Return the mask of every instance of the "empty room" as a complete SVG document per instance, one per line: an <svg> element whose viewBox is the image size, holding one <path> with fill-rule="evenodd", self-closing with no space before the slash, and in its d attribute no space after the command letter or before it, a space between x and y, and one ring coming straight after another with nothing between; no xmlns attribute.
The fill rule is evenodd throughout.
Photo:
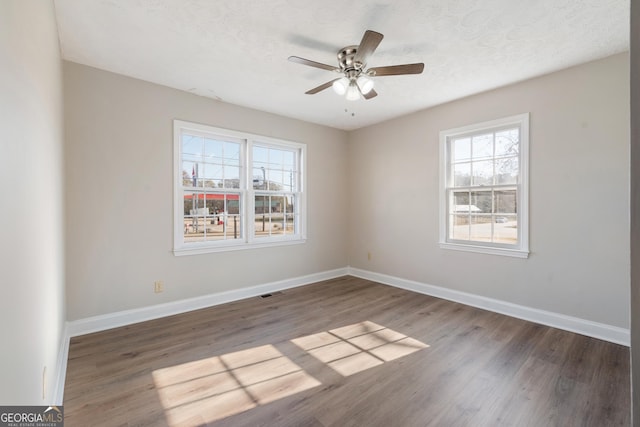
<svg viewBox="0 0 640 427"><path fill-rule="evenodd" d="M2 137L2 263L0 424L56 415L68 426L615 426L640 425L640 398L633 392L638 334L637 209L638 80L638 7L628 0L514 1L503 0L342 2L146 0L0 0L0 69Z"/></svg>

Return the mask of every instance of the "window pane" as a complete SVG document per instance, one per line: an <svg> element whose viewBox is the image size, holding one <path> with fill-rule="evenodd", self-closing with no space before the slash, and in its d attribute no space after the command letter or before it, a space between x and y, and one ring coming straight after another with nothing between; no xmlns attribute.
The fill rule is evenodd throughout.
<svg viewBox="0 0 640 427"><path fill-rule="evenodd" d="M284 231L285 234L295 234L296 230L295 229L295 214L291 213L287 213L285 216L285 227L286 227Z"/></svg>
<svg viewBox="0 0 640 427"><path fill-rule="evenodd" d="M274 213L284 213L286 206L286 198L283 196L271 196L271 212Z"/></svg>
<svg viewBox="0 0 640 427"><path fill-rule="evenodd" d="M493 157L493 134L483 134L472 137L472 151L473 159L489 158Z"/></svg>
<svg viewBox="0 0 640 427"><path fill-rule="evenodd" d="M225 166L224 169L224 183L223 181L224 188L234 189L240 188L240 168L232 166Z"/></svg>
<svg viewBox="0 0 640 427"><path fill-rule="evenodd" d="M495 197L495 213L517 213L517 202L516 189L513 190L495 191L494 195Z"/></svg>
<svg viewBox="0 0 640 427"><path fill-rule="evenodd" d="M493 185L493 161L489 160L487 161L478 161L472 163L473 175L472 185L476 186L481 185Z"/></svg>
<svg viewBox="0 0 640 427"><path fill-rule="evenodd" d="M469 240L469 215L455 214L450 216L450 233L449 238L459 240Z"/></svg>
<svg viewBox="0 0 640 427"><path fill-rule="evenodd" d="M287 192L293 192L295 188L294 182L295 183L294 173L292 170L288 170L284 172L283 177L283 190Z"/></svg>
<svg viewBox="0 0 640 427"><path fill-rule="evenodd" d="M253 162L256 163L262 163L266 164L268 161L268 149L260 146L254 145L253 148Z"/></svg>
<svg viewBox="0 0 640 427"><path fill-rule="evenodd" d="M516 184L518 181L519 170L518 159L517 157L507 157L509 158L496 159L496 184Z"/></svg>
<svg viewBox="0 0 640 427"><path fill-rule="evenodd" d="M269 177L267 185L269 190L276 191L281 191L284 187L284 175L281 170L270 170L268 174Z"/></svg>
<svg viewBox="0 0 640 427"><path fill-rule="evenodd" d="M295 196L289 195L284 198L284 209L285 215L284 219L285 223L285 234L295 234L297 230L296 229L296 207Z"/></svg>
<svg viewBox="0 0 640 427"><path fill-rule="evenodd" d="M240 161L237 159L223 159L222 164L226 167L239 167L240 165Z"/></svg>
<svg viewBox="0 0 640 427"><path fill-rule="evenodd" d="M470 209L472 214L482 213L486 213L488 214L492 213L492 191L477 191L470 193L471 206Z"/></svg>
<svg viewBox="0 0 640 427"><path fill-rule="evenodd" d="M291 170L295 169L295 153L292 151L288 151L284 153L283 158L283 164L285 169L287 169Z"/></svg>
<svg viewBox="0 0 640 427"><path fill-rule="evenodd" d="M518 231L516 215L508 214L506 215L499 215L495 217L494 230L494 236L493 243L512 244L516 244Z"/></svg>
<svg viewBox="0 0 640 427"><path fill-rule="evenodd" d="M471 183L471 163L463 163L459 164L454 164L454 186L458 187L463 186L469 186Z"/></svg>
<svg viewBox="0 0 640 427"><path fill-rule="evenodd" d="M240 160L240 156L241 144L233 142L225 141L224 146L224 154L225 164L239 165Z"/></svg>
<svg viewBox="0 0 640 427"><path fill-rule="evenodd" d="M202 241L204 237L206 218L208 214L208 210L205 206L205 197L204 193L198 192L185 192L183 194L184 216L183 227L184 225L184 235L185 241L193 242L196 241Z"/></svg>
<svg viewBox="0 0 640 427"><path fill-rule="evenodd" d="M196 187L195 176L195 164L191 161L182 161L182 185L190 187L192 186Z"/></svg>
<svg viewBox="0 0 640 427"><path fill-rule="evenodd" d="M451 209L450 208L451 213L460 214L465 214L469 213L470 209L469 202L469 191L457 191L453 193L453 205Z"/></svg>
<svg viewBox="0 0 640 427"><path fill-rule="evenodd" d="M284 151L279 149L269 148L269 165L271 169L276 169L281 170L284 166L283 162L284 158Z"/></svg>
<svg viewBox="0 0 640 427"><path fill-rule="evenodd" d="M253 180L253 189L257 189L267 190L267 172L265 166L254 166L252 174Z"/></svg>
<svg viewBox="0 0 640 427"><path fill-rule="evenodd" d="M204 138L195 135L183 134L181 139L182 145L182 165L183 185L195 187L202 186L202 182L199 178L199 174L203 158Z"/></svg>
<svg viewBox="0 0 640 427"><path fill-rule="evenodd" d="M266 237L270 235L271 224L270 219L270 212L269 208L270 204L270 197L265 195L255 195L255 237Z"/></svg>
<svg viewBox="0 0 640 427"><path fill-rule="evenodd" d="M217 164L204 164L200 169L199 167L200 173L198 177L201 180L204 187L213 188L222 188L223 177L221 165Z"/></svg>
<svg viewBox="0 0 640 427"><path fill-rule="evenodd" d="M483 242L492 242L492 224L490 215L476 215L472 214L470 220L471 218L470 235L470 240L478 241Z"/></svg>
<svg viewBox="0 0 640 427"><path fill-rule="evenodd" d="M224 142L206 138L204 141L204 157L210 161L213 159L221 159L223 156L223 150Z"/></svg>
<svg viewBox="0 0 640 427"><path fill-rule="evenodd" d="M494 208L496 213L494 216L494 227L493 242L505 244L517 244L518 233L517 224L517 192L514 188L513 190L503 190L494 192Z"/></svg>
<svg viewBox="0 0 640 427"><path fill-rule="evenodd" d="M513 156L518 154L519 144L519 129L517 128L496 132L495 137L495 157L508 156Z"/></svg>
<svg viewBox="0 0 640 427"><path fill-rule="evenodd" d="M203 216L207 214L204 210L205 206L205 202L204 193L198 192L192 192L186 191L183 193L184 205L184 216Z"/></svg>
<svg viewBox="0 0 640 427"><path fill-rule="evenodd" d="M191 174L192 180L192 184L190 184L194 187L202 187L203 185L203 180L201 176L201 172L203 168L201 164L196 162L192 165Z"/></svg>
<svg viewBox="0 0 640 427"><path fill-rule="evenodd" d="M194 160L201 157L202 151L203 138L202 137L186 134L182 134L182 155L183 159L189 159Z"/></svg>
<svg viewBox="0 0 640 427"><path fill-rule="evenodd" d="M226 217L223 211L219 213L208 218L206 225L206 231L205 240L208 241L225 240L226 234L226 226L225 221Z"/></svg>
<svg viewBox="0 0 640 427"><path fill-rule="evenodd" d="M471 158L471 142L470 138L464 138L460 139L452 140L453 150L452 148L453 154L453 161L456 162L468 160Z"/></svg>
<svg viewBox="0 0 640 427"><path fill-rule="evenodd" d="M285 219L284 212L286 208L286 202L285 197L281 196L271 196L271 234L283 234L286 227L284 221Z"/></svg>

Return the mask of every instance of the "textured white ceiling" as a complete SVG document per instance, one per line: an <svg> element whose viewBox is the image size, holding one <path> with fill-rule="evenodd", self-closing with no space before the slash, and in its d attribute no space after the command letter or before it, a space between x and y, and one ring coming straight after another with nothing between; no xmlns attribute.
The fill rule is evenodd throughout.
<svg viewBox="0 0 640 427"><path fill-rule="evenodd" d="M358 128L459 98L627 50L629 43L629 0L379 0L375 1L313 0L55 0L62 53L65 59L239 105L347 130ZM375 82L378 96L370 100L348 101L328 89L315 95L304 95L305 91L337 77L334 73L289 62L287 58L293 55L336 66L336 52L344 46L358 44L366 28L380 32L385 36L367 67L425 62L425 71L421 75L376 77Z"/></svg>

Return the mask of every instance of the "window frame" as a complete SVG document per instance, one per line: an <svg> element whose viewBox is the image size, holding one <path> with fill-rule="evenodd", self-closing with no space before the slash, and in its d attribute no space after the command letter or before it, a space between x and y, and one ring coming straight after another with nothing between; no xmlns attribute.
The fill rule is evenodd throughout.
<svg viewBox="0 0 640 427"><path fill-rule="evenodd" d="M523 258L529 257L529 184L529 112L498 119L441 131L439 135L440 149L440 199L439 244L442 249L446 249ZM518 243L514 245L468 240L449 239L450 194L456 188L453 184L453 172L451 151L451 141L461 137L478 135L487 132L492 132L519 126L518 181L515 185L508 185L516 188L516 201L518 208L516 214L518 229ZM488 185L468 185L460 188L494 191L498 191L504 185L494 184Z"/></svg>
<svg viewBox="0 0 640 427"><path fill-rule="evenodd" d="M176 119L173 123L173 215L173 253L177 256L240 250L306 243L307 214L306 189L306 144L244 132L215 127ZM183 184L182 167L182 138L183 132L209 136L223 140L227 138L234 143L240 141L240 177L239 188L209 190L203 189L204 192L216 192L239 194L239 210L241 234L239 238L194 242L184 242L184 188ZM253 145L265 146L295 151L296 173L295 191L288 192L294 195L294 233L271 235L267 237L258 237L254 235L257 216L255 212L255 190L253 184Z"/></svg>

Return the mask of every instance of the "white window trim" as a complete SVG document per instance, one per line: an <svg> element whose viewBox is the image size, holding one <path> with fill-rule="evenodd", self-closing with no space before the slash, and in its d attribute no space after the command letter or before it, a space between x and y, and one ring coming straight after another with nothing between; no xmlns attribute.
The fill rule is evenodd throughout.
<svg viewBox="0 0 640 427"><path fill-rule="evenodd" d="M498 255L522 258L528 258L529 252L529 198L528 193L529 187L528 183L529 167L529 113L521 114L452 129L441 131L439 135L440 143L440 189L439 244L442 249L446 249L494 255ZM486 244L482 242L448 242L448 211L447 190L449 167L448 140L462 135L511 125L520 125L519 159L518 208L518 246L506 247L499 245Z"/></svg>
<svg viewBox="0 0 640 427"><path fill-rule="evenodd" d="M173 253L177 256L263 248L287 245L301 244L306 242L307 216L306 165L306 145L301 143L205 125L179 120L173 120L174 129L173 142L174 155L173 170L173 197L174 213L173 220L174 234ZM237 191L242 193L242 221L241 228L246 231L243 239L237 239L203 242L185 243L182 224L183 214L182 175L181 176L182 163L180 143L182 130L189 130L201 133L214 134L218 136L244 140L242 157L247 159L245 164L241 164L241 188ZM252 164L252 148L254 143L265 143L271 146L278 146L300 150L299 163L299 189L297 202L299 213L296 217L298 234L292 235L283 235L255 238L254 233L255 221L248 220L254 218L255 206L255 191L250 183L252 182L251 172L248 166Z"/></svg>

